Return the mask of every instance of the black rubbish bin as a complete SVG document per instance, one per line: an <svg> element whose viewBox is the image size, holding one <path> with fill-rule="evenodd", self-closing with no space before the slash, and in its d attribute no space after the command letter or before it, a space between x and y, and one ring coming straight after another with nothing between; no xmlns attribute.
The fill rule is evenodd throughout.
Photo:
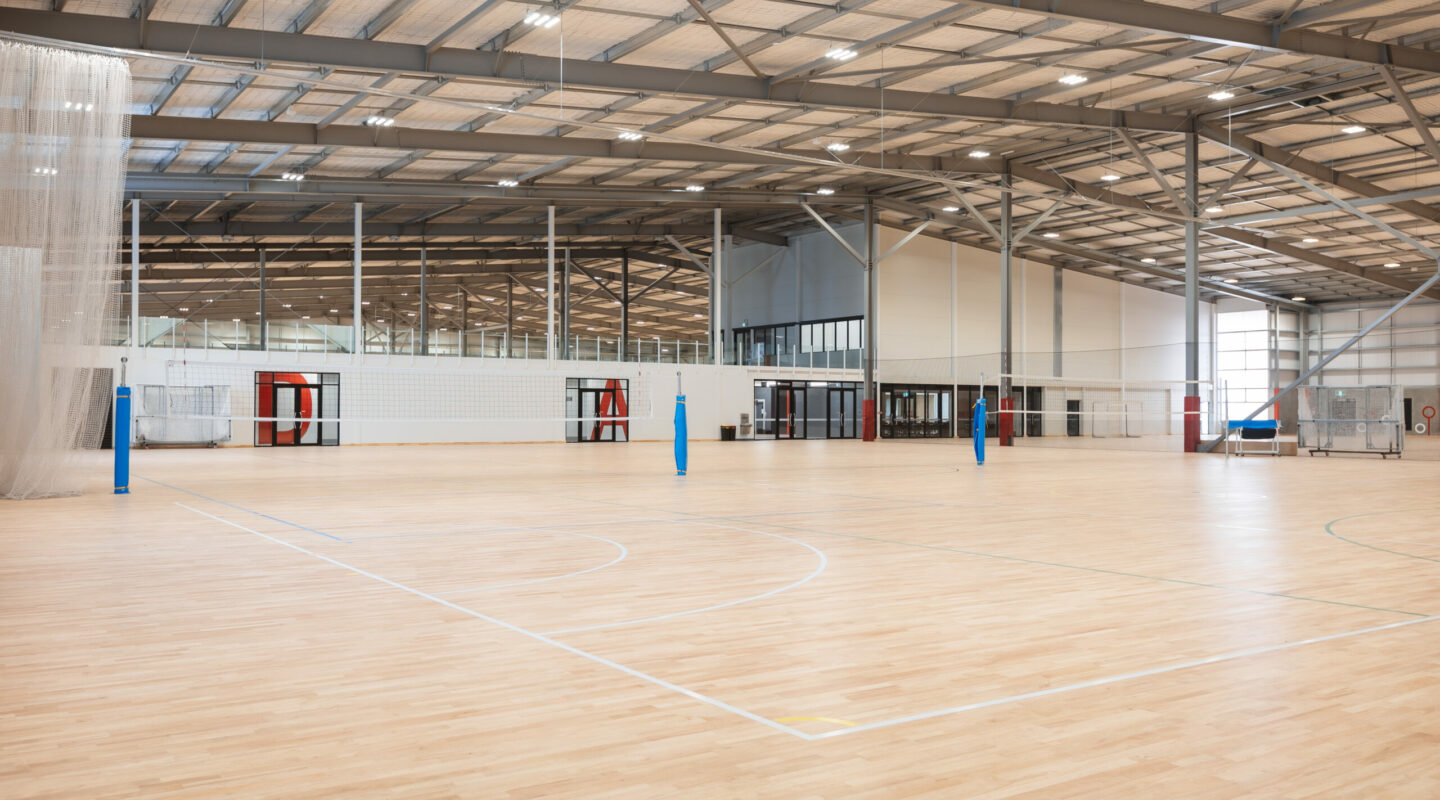
<svg viewBox="0 0 1440 800"><path fill-rule="evenodd" d="M722 426L720 428L720 441L736 441L736 426Z"/></svg>

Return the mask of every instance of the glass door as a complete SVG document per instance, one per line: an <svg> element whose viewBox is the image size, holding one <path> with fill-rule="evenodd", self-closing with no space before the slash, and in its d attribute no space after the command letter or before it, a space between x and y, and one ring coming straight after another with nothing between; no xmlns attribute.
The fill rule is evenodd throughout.
<svg viewBox="0 0 1440 800"><path fill-rule="evenodd" d="M856 390L852 388L831 388L827 391L827 438L856 438L856 404L855 400Z"/></svg>
<svg viewBox="0 0 1440 800"><path fill-rule="evenodd" d="M779 387L779 396L781 407L778 414L778 438L795 439L802 439L806 437L806 387L802 384L798 386L783 382Z"/></svg>

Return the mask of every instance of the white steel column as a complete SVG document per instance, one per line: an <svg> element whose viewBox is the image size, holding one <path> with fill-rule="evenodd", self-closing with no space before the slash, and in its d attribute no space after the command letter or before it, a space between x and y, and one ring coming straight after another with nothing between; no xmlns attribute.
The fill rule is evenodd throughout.
<svg viewBox="0 0 1440 800"><path fill-rule="evenodd" d="M1199 213L1198 144L1198 135L1192 132L1185 134L1185 159L1186 199L1188 207L1180 209L1193 220L1185 225L1185 379L1191 382L1186 384L1186 396L1191 397L1199 396L1199 370L1198 266L1200 225L1197 218Z"/></svg>
<svg viewBox="0 0 1440 800"><path fill-rule="evenodd" d="M723 296L723 265L722 210L717 207L713 212L712 252L710 261L711 273L712 301L711 305L712 353L713 362L718 365L723 363L723 329L721 324Z"/></svg>
<svg viewBox="0 0 1440 800"><path fill-rule="evenodd" d="M555 206L550 204L547 208L547 279L546 290L547 312L546 347L546 360L553 360L555 356L555 289L556 285L555 276Z"/></svg>
<svg viewBox="0 0 1440 800"><path fill-rule="evenodd" d="M354 205L353 238L353 300L352 323L353 333L352 354L362 354L364 347L364 330L361 310L362 306L362 203L357 201Z"/></svg>
<svg viewBox="0 0 1440 800"><path fill-rule="evenodd" d="M139 294L138 290L140 257L139 253L140 211L140 199L132 199L131 208L131 263L130 286L130 345L132 349L140 346L139 311Z"/></svg>

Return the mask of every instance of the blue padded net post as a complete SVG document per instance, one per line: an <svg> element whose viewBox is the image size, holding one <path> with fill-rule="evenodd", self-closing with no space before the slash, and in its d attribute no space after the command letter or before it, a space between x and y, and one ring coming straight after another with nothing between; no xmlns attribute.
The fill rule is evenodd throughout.
<svg viewBox="0 0 1440 800"><path fill-rule="evenodd" d="M974 449L978 465L983 465L985 456L986 418L986 401L982 398L975 402L972 428Z"/></svg>
<svg viewBox="0 0 1440 800"><path fill-rule="evenodd" d="M674 421L674 454L676 466L676 475L682 476L686 475L688 456L688 434L686 414L686 396L679 391L681 387L679 374L677 371L677 391Z"/></svg>

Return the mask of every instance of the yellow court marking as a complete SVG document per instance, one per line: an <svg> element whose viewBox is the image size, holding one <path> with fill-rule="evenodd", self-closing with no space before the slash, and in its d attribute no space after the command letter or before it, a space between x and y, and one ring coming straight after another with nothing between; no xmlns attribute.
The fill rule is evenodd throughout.
<svg viewBox="0 0 1440 800"><path fill-rule="evenodd" d="M826 717L806 716L788 717L778 718L773 721L782 723L811 721L837 724L849 727L858 726L857 722L842 719Z"/></svg>

